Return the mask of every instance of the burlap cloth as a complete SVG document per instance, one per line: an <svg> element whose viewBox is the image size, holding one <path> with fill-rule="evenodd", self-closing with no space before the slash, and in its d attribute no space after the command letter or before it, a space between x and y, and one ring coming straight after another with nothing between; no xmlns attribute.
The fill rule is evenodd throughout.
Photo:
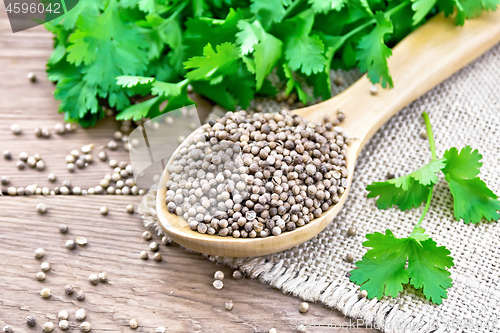
<svg viewBox="0 0 500 333"><path fill-rule="evenodd" d="M498 221L467 225L453 218L453 200L446 182L442 180L435 186L434 197L423 226L439 246L444 245L451 251L455 264L451 271L453 286L448 291L448 296L439 307L427 301L421 293L407 286L397 298L367 299L359 297L359 287L349 281L349 272L356 266L343 260L348 253L353 254L356 262L368 250L362 246L366 234L391 229L397 237L406 237L419 218L423 207L405 213L395 209L377 210L374 199L366 199L366 186L372 182L385 180L388 170L399 176L406 174L428 162L431 158L428 141L420 138L419 134L425 127L421 115L424 110L430 114L439 157L449 148L470 145L483 155L481 176L495 193L500 193L500 45L497 45L483 56L399 112L376 133L359 156L349 197L340 213L326 229L310 241L286 251L262 257L236 259L219 257L207 257L211 260L239 269L249 276L307 301L320 302L337 309L347 316L363 319L366 325L373 325L386 332L500 332L500 226ZM156 225L154 192L144 197L141 209L146 226L151 227ZM352 226L358 227L358 236L348 238L347 229ZM357 77L347 75L346 84Z"/></svg>

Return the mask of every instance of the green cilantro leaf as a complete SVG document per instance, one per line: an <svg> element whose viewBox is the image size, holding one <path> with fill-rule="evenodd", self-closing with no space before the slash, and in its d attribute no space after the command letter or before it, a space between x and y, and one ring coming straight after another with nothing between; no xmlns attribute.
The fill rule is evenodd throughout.
<svg viewBox="0 0 500 333"><path fill-rule="evenodd" d="M347 4L347 0L308 0L309 4L311 4L311 7L315 13L326 13L330 11L331 10L339 11Z"/></svg>
<svg viewBox="0 0 500 333"><path fill-rule="evenodd" d="M386 46L384 40L385 36L393 32L393 25L390 19L382 12L380 11L375 14L376 26L369 34L362 37L358 45L358 50L356 57L361 71L367 71L367 74L372 83L380 83L385 88L388 84L392 89L393 85L393 81L389 73L387 58L392 55L391 49Z"/></svg>
<svg viewBox="0 0 500 333"><path fill-rule="evenodd" d="M379 209L386 209L396 205L403 211L420 205L427 200L430 185L435 184L438 180L436 173L443 169L446 165L444 160L436 160L409 174L401 177L382 182L375 182L367 186L368 193L367 198L374 198L378 196L377 205Z"/></svg>
<svg viewBox="0 0 500 333"><path fill-rule="evenodd" d="M402 291L403 285L409 283L416 288L421 288L425 297L436 304L441 304L443 298L447 297L446 289L452 286L450 274L446 269L454 266L453 259L449 256L450 252L444 247L438 247L432 239L423 237L423 229L419 229L417 238L410 237L406 238L396 238L390 230L386 230L385 234L376 232L365 237L369 240L362 244L370 248L360 261L356 262L357 269L351 271L350 280L361 286L361 290L367 290L369 298L376 298L381 299L384 295L395 297ZM408 262L408 269L404 268Z"/></svg>
<svg viewBox="0 0 500 333"><path fill-rule="evenodd" d="M191 80L206 80L216 75L214 74L230 74L235 72L238 67L239 52L235 44L229 43L225 43L216 46L216 50L213 49L210 43L204 47L203 56L194 57L185 62L184 65L185 69L194 69L186 74L186 77Z"/></svg>
<svg viewBox="0 0 500 333"><path fill-rule="evenodd" d="M499 219L500 202L497 195L487 187L487 185L478 177L482 163L480 161L482 157L477 150L472 151L471 146L466 146L459 153L457 148L452 148L446 151L444 155L447 161L446 166L443 170L445 177L449 184L450 190L454 199L454 215L457 220L463 219L465 223L479 223L483 218L490 221Z"/></svg>
<svg viewBox="0 0 500 333"><path fill-rule="evenodd" d="M237 25L240 30L236 35L237 42L240 46L241 54L246 55L249 53L253 52L253 46L259 42L258 34L263 34L260 32L261 26L258 20L257 20L250 24L247 20L240 20Z"/></svg>
<svg viewBox="0 0 500 333"><path fill-rule="evenodd" d="M260 21L266 26L274 22L280 22L283 18L285 14L285 9L282 0L251 0L252 4L250 6L250 11L258 16Z"/></svg>
<svg viewBox="0 0 500 333"><path fill-rule="evenodd" d="M416 25L422 21L425 17L435 6L438 0L412 0L412 8L415 12L413 16L413 25Z"/></svg>

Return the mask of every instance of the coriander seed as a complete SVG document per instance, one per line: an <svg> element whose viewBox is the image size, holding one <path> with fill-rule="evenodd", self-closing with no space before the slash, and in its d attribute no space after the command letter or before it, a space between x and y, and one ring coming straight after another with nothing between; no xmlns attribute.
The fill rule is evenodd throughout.
<svg viewBox="0 0 500 333"><path fill-rule="evenodd" d="M75 241L71 240L66 241L66 245L65 243L66 248L72 250L76 248L76 244Z"/></svg>
<svg viewBox="0 0 500 333"><path fill-rule="evenodd" d="M10 178L6 176L3 176L1 179L1 184L4 185L9 185L10 183Z"/></svg>
<svg viewBox="0 0 500 333"><path fill-rule="evenodd" d="M159 248L159 244L156 242L151 242L150 245L150 250L154 252L158 251Z"/></svg>
<svg viewBox="0 0 500 333"><path fill-rule="evenodd" d="M232 275L234 279L238 280L242 278L243 277L243 273L239 270L235 270Z"/></svg>
<svg viewBox="0 0 500 333"><path fill-rule="evenodd" d="M33 83L37 81L36 75L32 72L29 72L27 75L28 80Z"/></svg>
<svg viewBox="0 0 500 333"><path fill-rule="evenodd" d="M106 161L108 157L106 152L102 151L100 153L99 151L98 158L102 161Z"/></svg>
<svg viewBox="0 0 500 333"><path fill-rule="evenodd" d="M5 150L3 153L3 155L4 159L9 160L13 159L12 158L11 152L9 150Z"/></svg>
<svg viewBox="0 0 500 333"><path fill-rule="evenodd" d="M213 287L218 290L222 289L223 287L223 282L220 280L215 280L213 283Z"/></svg>
<svg viewBox="0 0 500 333"><path fill-rule="evenodd" d="M89 277L89 282L94 285L97 285L99 281L99 279L97 275L95 274L91 274Z"/></svg>
<svg viewBox="0 0 500 333"><path fill-rule="evenodd" d="M46 274L42 272L38 272L35 276L35 277L38 281L42 281L45 280L46 275L44 275Z"/></svg>
<svg viewBox="0 0 500 333"><path fill-rule="evenodd" d="M77 297L76 295L77 300L82 301L85 299L85 295L84 291L80 291L78 292L77 293Z"/></svg>
<svg viewBox="0 0 500 333"><path fill-rule="evenodd" d="M17 124L12 124L10 128L13 134L16 135L20 135L22 132L21 127Z"/></svg>
<svg viewBox="0 0 500 333"><path fill-rule="evenodd" d="M361 298L365 298L369 295L367 295L367 291L365 290L361 290L359 295Z"/></svg>
<svg viewBox="0 0 500 333"><path fill-rule="evenodd" d="M28 315L26 319L26 322L28 326L32 327L36 325L36 320L34 316L30 315Z"/></svg>
<svg viewBox="0 0 500 333"><path fill-rule="evenodd" d="M306 333L306 328L304 324L299 324L297 328L297 333Z"/></svg>
<svg viewBox="0 0 500 333"><path fill-rule="evenodd" d="M40 295L44 298L49 298L51 295L51 290L49 288L45 288L41 290Z"/></svg>
<svg viewBox="0 0 500 333"><path fill-rule="evenodd" d="M80 324L79 329L84 332L89 332L91 329L91 324L88 322L84 322Z"/></svg>
<svg viewBox="0 0 500 333"><path fill-rule="evenodd" d="M230 301L225 303L225 308L227 311L231 311L233 308L233 304L232 300Z"/></svg>
<svg viewBox="0 0 500 333"><path fill-rule="evenodd" d="M74 287L71 285L66 285L65 288L65 293L69 295L73 294L74 292Z"/></svg>
<svg viewBox="0 0 500 333"><path fill-rule="evenodd" d="M346 255L345 260L348 262L353 262L354 260L354 256L350 253Z"/></svg>
<svg viewBox="0 0 500 333"><path fill-rule="evenodd" d="M17 160L16 165L19 170L24 170L26 166L26 164L22 161L18 161Z"/></svg>
<svg viewBox="0 0 500 333"><path fill-rule="evenodd" d="M126 211L130 214L134 213L134 206L131 204L130 204L126 206Z"/></svg>
<svg viewBox="0 0 500 333"><path fill-rule="evenodd" d="M107 274L103 272L99 273L98 277L101 283L102 282L104 283L108 281Z"/></svg>
<svg viewBox="0 0 500 333"><path fill-rule="evenodd" d="M147 241L151 240L152 239L152 235L151 232L147 231L144 231L142 235L143 238Z"/></svg>
<svg viewBox="0 0 500 333"><path fill-rule="evenodd" d="M134 318L130 320L129 324L130 328L135 329L138 327L138 320Z"/></svg>
<svg viewBox="0 0 500 333"><path fill-rule="evenodd" d="M224 273L221 271L216 271L214 275L214 278L217 280L223 280L224 278Z"/></svg>
<svg viewBox="0 0 500 333"><path fill-rule="evenodd" d="M377 95L378 93L378 86L374 85L373 84L370 88L370 94L373 95Z"/></svg>
<svg viewBox="0 0 500 333"><path fill-rule="evenodd" d="M46 205L43 203L38 203L36 207L37 212L41 214L45 214L47 210Z"/></svg>
<svg viewBox="0 0 500 333"><path fill-rule="evenodd" d="M153 259L158 262L160 262L162 260L162 256L161 253L158 252L154 254Z"/></svg>
<svg viewBox="0 0 500 333"><path fill-rule="evenodd" d="M171 240L167 237L169 236L163 236L161 241L162 241L163 244L167 246L171 245Z"/></svg>
<svg viewBox="0 0 500 333"><path fill-rule="evenodd" d="M54 173L50 173L48 176L48 180L51 182L55 182L57 178L55 174Z"/></svg>
<svg viewBox="0 0 500 333"><path fill-rule="evenodd" d="M279 332L275 329L277 328L271 328L269 331L269 333L277 333Z"/></svg>
<svg viewBox="0 0 500 333"><path fill-rule="evenodd" d="M65 134L66 132L66 130L64 124L60 123L56 123L54 126L54 131L55 129L56 134L61 135Z"/></svg>
<svg viewBox="0 0 500 333"><path fill-rule="evenodd" d="M102 215L107 215L109 211L108 207L106 206L102 206L100 209L101 216Z"/></svg>
<svg viewBox="0 0 500 333"><path fill-rule="evenodd" d="M61 310L58 314L58 319L61 320L67 320L69 316L68 312L65 310Z"/></svg>
<svg viewBox="0 0 500 333"><path fill-rule="evenodd" d="M149 256L147 251L141 251L140 254L140 258L144 260L148 259L148 255Z"/></svg>
<svg viewBox="0 0 500 333"><path fill-rule="evenodd" d="M303 302L300 304L299 311L302 313L306 313L309 309L309 304L307 302Z"/></svg>
<svg viewBox="0 0 500 333"><path fill-rule="evenodd" d="M80 236L76 238L76 243L81 246L83 246L87 244L87 239L84 237Z"/></svg>
<svg viewBox="0 0 500 333"><path fill-rule="evenodd" d="M43 171L45 168L45 164L43 160L39 160L41 161L36 162L36 169L40 171Z"/></svg>
<svg viewBox="0 0 500 333"><path fill-rule="evenodd" d="M12 333L14 332L11 326L8 325L3 327L3 332L6 333Z"/></svg>
<svg viewBox="0 0 500 333"><path fill-rule="evenodd" d="M350 227L348 230L347 234L349 235L347 236L356 236L357 234L357 228L355 227Z"/></svg>
<svg viewBox="0 0 500 333"><path fill-rule="evenodd" d="M59 228L60 233L65 234L68 232L68 226L65 224L61 224L60 223Z"/></svg>
<svg viewBox="0 0 500 333"><path fill-rule="evenodd" d="M66 320L61 320L60 322L59 320L59 325L60 329L64 331L69 329L70 325L68 321Z"/></svg>
<svg viewBox="0 0 500 333"><path fill-rule="evenodd" d="M113 151L117 149L118 147L117 143L114 141L110 141L107 145L108 149L113 150Z"/></svg>
<svg viewBox="0 0 500 333"><path fill-rule="evenodd" d="M157 327L155 331L157 333L165 333L166 331L166 329L164 327L160 326L161 327Z"/></svg>
<svg viewBox="0 0 500 333"><path fill-rule="evenodd" d="M42 329L43 327L43 331L47 333L52 332L54 328L54 324L51 322L46 322L45 324L44 322Z"/></svg>
<svg viewBox="0 0 500 333"><path fill-rule="evenodd" d="M51 264L48 262L43 262L40 266L42 271L47 272L48 270L49 272L51 268Z"/></svg>
<svg viewBox="0 0 500 333"><path fill-rule="evenodd" d="M86 316L86 312L85 309L78 309L75 314L75 318L80 321L84 320Z"/></svg>
<svg viewBox="0 0 500 333"><path fill-rule="evenodd" d="M44 250L43 248L39 248L35 250L34 255L36 259L40 259L43 258L44 254Z"/></svg>

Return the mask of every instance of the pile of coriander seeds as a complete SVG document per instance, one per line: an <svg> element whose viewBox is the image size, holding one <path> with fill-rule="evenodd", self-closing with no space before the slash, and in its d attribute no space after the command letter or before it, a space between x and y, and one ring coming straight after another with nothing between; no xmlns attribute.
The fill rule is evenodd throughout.
<svg viewBox="0 0 500 333"><path fill-rule="evenodd" d="M211 121L200 128L182 144L177 153L173 155L168 168L169 176L166 200L168 211L184 218L192 229L204 234L248 238L275 236L305 225L339 202L339 197L346 191L348 171L345 160L350 139L338 125L345 117L341 110L333 120L326 116L321 123L311 122L286 110L276 113L256 113L250 116L244 111L234 113L229 112L217 122Z"/></svg>

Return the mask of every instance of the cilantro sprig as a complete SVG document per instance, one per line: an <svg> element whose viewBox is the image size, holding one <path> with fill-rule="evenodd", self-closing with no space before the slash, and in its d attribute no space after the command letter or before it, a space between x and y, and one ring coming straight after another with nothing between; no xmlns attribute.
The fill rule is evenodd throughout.
<svg viewBox="0 0 500 333"><path fill-rule="evenodd" d="M433 134L428 114L424 111L423 115L426 125L432 158L429 163L405 176L383 182L375 182L367 186L369 199L377 197L377 205L379 209L386 209L395 206L404 211L419 206L426 201L421 217L407 238L396 238L389 229L384 234L376 232L365 236L368 240L362 244L369 249L360 261L356 262L357 269L351 271L350 280L360 286L362 290L366 290L369 298L388 296L395 297L403 290L403 285L408 284L421 291L426 298L436 304L441 304L443 299L447 297L447 289L453 285L449 270L454 264L450 252L443 246L438 247L420 225L428 212L432 198L434 185L439 181L438 173L443 172L445 180L449 183L451 193L454 199L454 215L457 220L463 219L465 223L479 223L482 219L495 220L499 219L500 202L497 197L479 177L482 156L468 145L460 150L453 147L446 151L441 159L437 158Z"/></svg>
<svg viewBox="0 0 500 333"><path fill-rule="evenodd" d="M387 61L392 54L391 47L441 10L447 15L455 15L455 24L463 24L465 19L477 16L484 10L495 10L500 0L395 0L389 1L369 0L94 0L81 0L70 12L46 24L47 29L54 33L54 51L47 64L48 78L56 83L55 98L61 101L59 111L64 112L67 120L90 126L104 116L103 107L110 107L118 112L118 119L138 119L156 115L193 102L188 98L187 89L166 89L161 95L152 90L153 85L129 86L123 76L153 77L157 84L192 86L196 92L229 110L239 107L246 108L255 96L273 96L282 88L287 96L294 92L305 105L318 97L325 99L331 98L330 69L358 69L367 73L370 80L385 87L392 87L393 83ZM274 72L285 86L274 86L268 78ZM309 96L305 85L313 86L313 95ZM173 99L166 108L164 101ZM145 95L153 95L145 100Z"/></svg>

